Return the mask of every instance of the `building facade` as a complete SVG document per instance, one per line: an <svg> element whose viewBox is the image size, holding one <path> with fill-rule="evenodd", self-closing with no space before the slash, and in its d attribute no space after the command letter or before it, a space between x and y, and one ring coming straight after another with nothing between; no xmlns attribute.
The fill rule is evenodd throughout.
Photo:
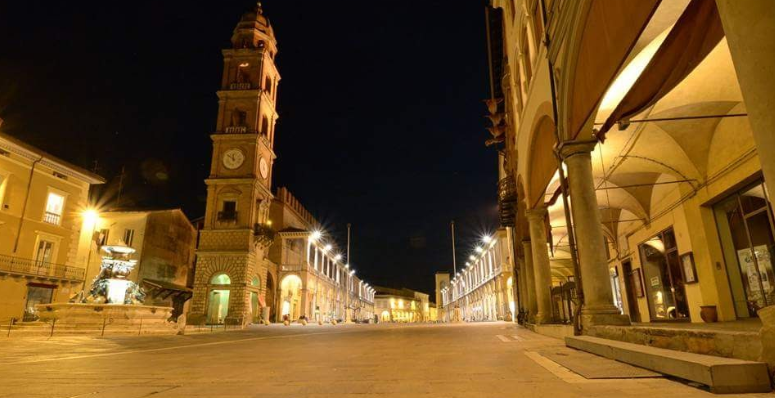
<svg viewBox="0 0 775 398"><path fill-rule="evenodd" d="M189 322L199 323L216 321L244 325L257 318L262 310L256 303L264 302L266 276L270 262L267 258L268 246L273 242L274 234L267 221L272 198L271 185L272 166L276 156L273 150L275 124L278 117L275 107L280 76L274 62L277 54L277 42L271 25L259 5L255 10L244 14L234 30L231 40L232 47L223 50L224 66L215 132L211 136L213 143L213 152L210 175L205 181L207 185L207 199L204 227L200 232L193 296Z"/></svg>
<svg viewBox="0 0 775 398"><path fill-rule="evenodd" d="M398 289L383 287L376 287L374 299L375 309L379 322L411 323L426 322L432 321L432 317L428 294L405 288Z"/></svg>
<svg viewBox="0 0 775 398"><path fill-rule="evenodd" d="M86 263L83 259L88 247L85 243L90 239L88 225L89 220L83 216L88 208L88 193L91 185L105 183L101 177L66 162L5 134L0 133L0 237L0 322L5 323L12 318L19 320L36 320L35 305L58 301L67 301L69 297L79 291L85 279L85 269Z"/></svg>
<svg viewBox="0 0 775 398"><path fill-rule="evenodd" d="M101 257L106 254L99 249L104 245L123 245L131 247L136 250L132 257L138 263L127 278L142 287L147 295L144 303L148 305L174 307L173 317L186 313L188 300L192 297L192 292L197 231L183 212L179 209L163 210L110 211L97 214L92 226L94 239L90 243L90 249L83 262L88 264L84 286L87 292L92 280L100 273Z"/></svg>
<svg viewBox="0 0 775 398"><path fill-rule="evenodd" d="M492 236L485 237L481 243L470 256L463 269L454 276L448 284L444 274L437 274L436 279L441 298L440 306L445 321L492 321L501 320L510 321L514 319L516 315L515 290L510 255L513 251L510 244L509 237L504 227Z"/></svg>
<svg viewBox="0 0 775 398"><path fill-rule="evenodd" d="M346 321L364 322L373 320L374 308L374 289L367 283L356 276L355 271L346 260L346 254L336 247L335 243L320 227L315 219L287 189L279 188L271 212L273 225L281 225L277 239L270 250L271 258L278 266L277 278L280 282L273 300L278 310L274 315L276 321L289 320L293 321L303 318L317 322Z"/></svg>
<svg viewBox="0 0 775 398"><path fill-rule="evenodd" d="M771 6L760 0L744 4L732 1L617 2L540 0L494 0L487 13L492 77L490 144L500 150L500 193L502 221L516 241L519 311L536 324L556 322L557 303L572 314L579 309L565 297L583 297L579 327L586 329L599 325L625 325L634 322L703 322L703 312L725 322L752 318L775 302L775 275L771 261L775 239L768 181L775 178L772 99L773 46L763 27L773 25ZM749 20L763 21L756 30L748 25Z"/></svg>

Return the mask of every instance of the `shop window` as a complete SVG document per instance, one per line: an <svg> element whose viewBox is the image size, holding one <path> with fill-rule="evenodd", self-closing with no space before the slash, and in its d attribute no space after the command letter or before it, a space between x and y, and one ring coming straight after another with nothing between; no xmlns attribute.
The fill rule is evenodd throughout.
<svg viewBox="0 0 775 398"><path fill-rule="evenodd" d="M759 182L730 197L714 207L715 215L727 267L727 273L737 316L742 317L757 316L758 309L775 304L775 274L772 263L773 251L775 240L773 236L773 220L764 184Z"/></svg>
<svg viewBox="0 0 775 398"><path fill-rule="evenodd" d="M56 225L60 225L64 206L65 197L57 193L49 192L48 194L44 216L43 221L47 223Z"/></svg>
<svg viewBox="0 0 775 398"><path fill-rule="evenodd" d="M642 268L644 269L647 295L652 320L689 320L689 309L674 233L671 228L653 237L639 246L641 258Z"/></svg>

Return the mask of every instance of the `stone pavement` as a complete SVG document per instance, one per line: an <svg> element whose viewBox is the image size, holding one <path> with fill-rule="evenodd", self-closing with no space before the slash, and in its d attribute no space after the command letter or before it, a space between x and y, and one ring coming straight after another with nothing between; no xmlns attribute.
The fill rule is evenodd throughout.
<svg viewBox="0 0 775 398"><path fill-rule="evenodd" d="M50 339L0 339L0 397L114 398L225 397L394 397L651 397L657 394L674 398L715 396L700 389L663 378L637 379L587 379L566 369L539 353L562 345L561 341L541 336L506 322L453 325L419 325L259 326L240 331L184 336L112 337L62 337ZM752 394L744 396L775 398L775 394Z"/></svg>

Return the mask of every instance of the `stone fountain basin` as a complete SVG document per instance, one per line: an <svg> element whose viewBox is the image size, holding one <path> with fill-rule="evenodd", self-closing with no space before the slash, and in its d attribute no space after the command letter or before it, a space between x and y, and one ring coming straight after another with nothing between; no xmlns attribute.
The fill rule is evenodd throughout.
<svg viewBox="0 0 775 398"><path fill-rule="evenodd" d="M168 329L171 333L177 330L177 323L168 321L172 313L173 307L113 304L77 303L51 303L49 304L37 304L36 308L41 321L49 321L56 320L56 326L82 326L87 327L107 323L111 328L122 327L139 327L142 323L142 328L150 330L155 329L160 330Z"/></svg>

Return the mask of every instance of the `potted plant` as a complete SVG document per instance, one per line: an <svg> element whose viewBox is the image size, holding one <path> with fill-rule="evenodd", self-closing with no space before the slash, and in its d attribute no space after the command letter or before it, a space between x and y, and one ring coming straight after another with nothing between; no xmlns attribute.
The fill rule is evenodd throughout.
<svg viewBox="0 0 775 398"><path fill-rule="evenodd" d="M703 321L707 323L714 323L718 321L717 306L715 305L702 305L701 308L701 312L700 314Z"/></svg>

